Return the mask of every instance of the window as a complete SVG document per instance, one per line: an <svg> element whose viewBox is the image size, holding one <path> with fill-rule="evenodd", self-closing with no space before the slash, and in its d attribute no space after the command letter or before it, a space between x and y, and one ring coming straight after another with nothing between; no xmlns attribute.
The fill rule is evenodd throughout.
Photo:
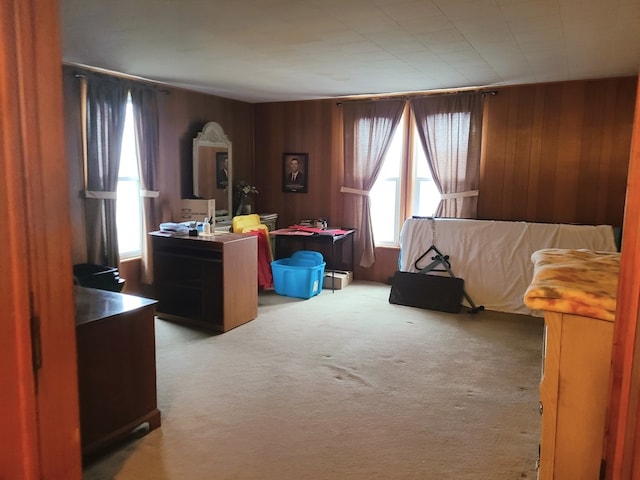
<svg viewBox="0 0 640 480"><path fill-rule="evenodd" d="M412 197L412 211L411 215L422 216L433 216L440 202L440 194L436 186L427 162L424 150L414 126L412 157L413 161L413 189L414 193Z"/></svg>
<svg viewBox="0 0 640 480"><path fill-rule="evenodd" d="M133 116L133 108L130 95L129 94L126 109L125 122L120 160L117 190L116 217L119 251L120 258L131 258L141 255L142 227L142 209L140 193L140 181L138 159L137 155L135 130Z"/></svg>
<svg viewBox="0 0 640 480"><path fill-rule="evenodd" d="M375 245L391 245L399 243L400 228L404 219L413 215L430 216L434 214L440 200L440 195L433 181L412 117L406 109L396 130L379 175L370 193L371 214ZM410 176L403 172L411 172Z"/></svg>
<svg viewBox="0 0 640 480"><path fill-rule="evenodd" d="M400 208L401 196L401 168L403 163L404 131L405 115L396 129L377 180L369 194L373 232L376 243L393 243L395 238L399 237L397 220Z"/></svg>

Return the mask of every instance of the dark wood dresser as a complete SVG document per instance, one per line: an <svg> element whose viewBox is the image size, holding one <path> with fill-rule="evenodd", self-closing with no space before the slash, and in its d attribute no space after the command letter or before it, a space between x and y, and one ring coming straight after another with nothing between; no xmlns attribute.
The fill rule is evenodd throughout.
<svg viewBox="0 0 640 480"><path fill-rule="evenodd" d="M114 292L74 286L76 313L76 335L82 454L89 456L125 438L137 429L149 431L159 427L161 422L157 404L156 369L154 317L156 301L145 298Z"/></svg>

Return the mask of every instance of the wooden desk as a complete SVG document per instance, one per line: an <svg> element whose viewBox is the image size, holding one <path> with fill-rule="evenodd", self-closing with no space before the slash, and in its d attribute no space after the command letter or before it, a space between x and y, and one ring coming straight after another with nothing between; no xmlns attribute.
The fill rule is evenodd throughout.
<svg viewBox="0 0 640 480"><path fill-rule="evenodd" d="M354 236L355 230L347 228L346 233L333 235L329 234L310 234L292 233L291 229L281 229L270 232L271 236L276 239L275 252L275 258L278 259L290 257L292 253L298 250L305 250L309 249L319 251L324 255L327 264L326 271L337 270L342 270L353 271L354 265ZM347 261L344 260L345 252L344 245L347 240L349 240L347 251ZM341 248L339 252L339 258L336 258L336 247Z"/></svg>
<svg viewBox="0 0 640 480"><path fill-rule="evenodd" d="M157 405L154 315L156 301L130 295L75 286L76 331L82 455L90 455L126 437L139 427L147 422L149 431L159 427L161 421Z"/></svg>
<svg viewBox="0 0 640 480"><path fill-rule="evenodd" d="M257 236L226 233L218 233L214 235L193 237L183 236L173 237L157 232L151 232L154 263L154 290L158 301L157 316L165 319L196 326L205 330L224 332L257 318L258 292L258 277Z"/></svg>

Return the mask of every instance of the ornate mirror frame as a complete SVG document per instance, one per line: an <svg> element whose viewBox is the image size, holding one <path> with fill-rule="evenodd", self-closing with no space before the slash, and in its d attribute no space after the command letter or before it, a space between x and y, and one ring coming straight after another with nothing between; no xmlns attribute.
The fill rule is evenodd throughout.
<svg viewBox="0 0 640 480"><path fill-rule="evenodd" d="M233 214L232 209L232 144L221 127L217 122L208 122L193 140L193 195L199 198L216 200L216 221L230 220ZM227 170L222 169L226 158Z"/></svg>

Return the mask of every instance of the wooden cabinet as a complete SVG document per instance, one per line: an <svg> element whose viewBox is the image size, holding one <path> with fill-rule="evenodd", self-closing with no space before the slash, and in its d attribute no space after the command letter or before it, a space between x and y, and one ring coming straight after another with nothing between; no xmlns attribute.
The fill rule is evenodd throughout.
<svg viewBox="0 0 640 480"><path fill-rule="evenodd" d="M540 398L542 415L540 461L538 479L543 480L598 480L603 456L613 333L613 322L582 316L545 311L545 340L542 379L540 386Z"/></svg>
<svg viewBox="0 0 640 480"><path fill-rule="evenodd" d="M257 237L228 233L194 237L171 237L158 232L152 232L154 271L154 291L158 300L157 313L158 317L193 325L207 330L225 332L257 317L258 291L258 280Z"/></svg>
<svg viewBox="0 0 640 480"><path fill-rule="evenodd" d="M155 300L118 293L75 286L75 291L78 380L82 454L90 455L126 437L139 427L147 424L144 432L160 427L160 412L157 407L154 313Z"/></svg>

